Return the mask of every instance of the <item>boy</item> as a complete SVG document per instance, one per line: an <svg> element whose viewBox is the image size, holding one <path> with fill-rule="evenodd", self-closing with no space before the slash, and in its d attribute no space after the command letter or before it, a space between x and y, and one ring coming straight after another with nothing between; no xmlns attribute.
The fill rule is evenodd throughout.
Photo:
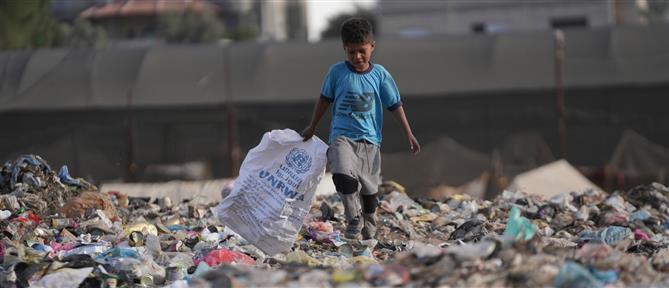
<svg viewBox="0 0 669 288"><path fill-rule="evenodd" d="M369 62L375 46L371 24L363 19L349 19L341 26L341 34L346 60L332 65L325 77L320 97L315 106L310 124L301 132L305 142L312 137L316 126L329 105L333 102L332 121L330 131L330 146L328 150L328 165L333 175L334 184L343 201L347 226L344 236L350 239L372 239L376 232L376 208L378 204L377 191L380 180L380 147L384 108L391 111L402 127L408 140L411 153L416 154L420 151L420 146L412 132L403 110L398 89L391 75L383 66Z"/></svg>

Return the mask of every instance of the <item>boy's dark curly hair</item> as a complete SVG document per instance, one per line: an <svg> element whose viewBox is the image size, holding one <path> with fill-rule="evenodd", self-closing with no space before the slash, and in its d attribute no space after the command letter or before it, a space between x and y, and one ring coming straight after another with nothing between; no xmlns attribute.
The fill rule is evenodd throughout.
<svg viewBox="0 0 669 288"><path fill-rule="evenodd" d="M341 34L342 42L345 44L352 43L350 44L369 43L373 41L373 33L372 26L370 22L364 19L360 18L352 18L347 20L342 24L341 29Z"/></svg>

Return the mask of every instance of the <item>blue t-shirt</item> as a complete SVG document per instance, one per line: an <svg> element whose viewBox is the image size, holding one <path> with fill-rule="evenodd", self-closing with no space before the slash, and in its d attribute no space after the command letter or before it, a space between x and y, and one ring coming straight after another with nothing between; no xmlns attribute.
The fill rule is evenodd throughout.
<svg viewBox="0 0 669 288"><path fill-rule="evenodd" d="M330 130L330 143L338 136L344 136L354 140L366 140L380 146L382 138L381 132L383 123L383 108L393 111L402 105L399 92L394 80L388 71L381 65L370 63L370 68L364 72L356 72L349 62L343 61L331 66L325 78L321 91L321 98L333 104L332 111L332 122Z"/></svg>

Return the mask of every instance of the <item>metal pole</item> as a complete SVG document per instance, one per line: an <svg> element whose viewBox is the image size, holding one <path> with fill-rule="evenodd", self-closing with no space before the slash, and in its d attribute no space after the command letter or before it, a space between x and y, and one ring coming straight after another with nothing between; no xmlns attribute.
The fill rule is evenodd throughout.
<svg viewBox="0 0 669 288"><path fill-rule="evenodd" d="M133 119L131 111L132 109L132 88L130 88L127 93L126 104L127 116L126 114L127 142L127 152L126 181L130 182L135 180L135 173L137 169L136 164L134 160L134 142Z"/></svg>
<svg viewBox="0 0 669 288"><path fill-rule="evenodd" d="M237 113L231 104L226 105L227 125L228 153L230 161L230 169L232 177L237 177L239 173L240 162L241 158L241 150L239 146L238 136L239 134Z"/></svg>
<svg viewBox="0 0 669 288"><path fill-rule="evenodd" d="M555 54L554 61L555 59L554 71L556 94L556 105L558 117L558 130L560 142L560 154L563 159L567 159L566 146L566 122L564 98L563 73L563 63L565 55L565 37L563 31L558 29L554 32L555 38Z"/></svg>
<svg viewBox="0 0 669 288"><path fill-rule="evenodd" d="M226 128L227 148L226 154L228 155L230 176L233 177L238 177L241 160L241 150L239 146L239 128L237 112L232 103L232 94L230 74L231 72L231 47L223 47L224 94L225 102Z"/></svg>
<svg viewBox="0 0 669 288"><path fill-rule="evenodd" d="M624 15L625 17L624 10L624 6L625 4L623 0L612 0L613 2L613 10L615 25L620 25L624 24Z"/></svg>

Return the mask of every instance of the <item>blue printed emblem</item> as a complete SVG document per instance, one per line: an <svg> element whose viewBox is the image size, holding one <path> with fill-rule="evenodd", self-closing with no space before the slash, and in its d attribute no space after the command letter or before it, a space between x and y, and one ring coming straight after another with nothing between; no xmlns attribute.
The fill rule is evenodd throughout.
<svg viewBox="0 0 669 288"><path fill-rule="evenodd" d="M303 149L293 148L286 157L286 162L288 166L294 169L299 173L305 173L310 169L312 160L308 153Z"/></svg>

